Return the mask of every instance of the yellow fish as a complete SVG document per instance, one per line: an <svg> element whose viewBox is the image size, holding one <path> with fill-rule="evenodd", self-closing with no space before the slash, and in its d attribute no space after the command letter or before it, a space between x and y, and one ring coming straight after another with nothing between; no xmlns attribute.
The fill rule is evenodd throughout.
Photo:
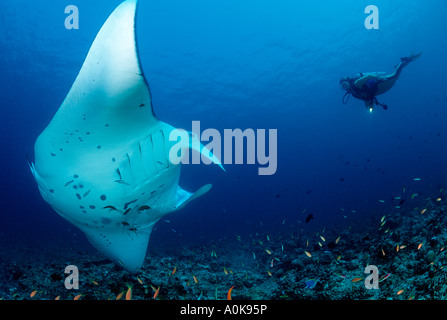
<svg viewBox="0 0 447 320"><path fill-rule="evenodd" d="M128 285L128 289L126 293L126 297L125 295L126 300L131 300L132 298L132 286Z"/></svg>
<svg viewBox="0 0 447 320"><path fill-rule="evenodd" d="M35 290L31 292L30 297L33 298L37 293L37 291Z"/></svg>
<svg viewBox="0 0 447 320"><path fill-rule="evenodd" d="M308 251L304 251L304 252L308 257L312 257L312 256Z"/></svg>
<svg viewBox="0 0 447 320"><path fill-rule="evenodd" d="M82 296L82 294L79 294L75 296L73 300L79 300Z"/></svg>
<svg viewBox="0 0 447 320"><path fill-rule="evenodd" d="M397 295L399 295L403 293L404 292L403 288L401 291L400 289L397 293Z"/></svg>
<svg viewBox="0 0 447 320"><path fill-rule="evenodd" d="M138 277L137 276L137 281L142 285L143 285L143 281Z"/></svg>
<svg viewBox="0 0 447 320"><path fill-rule="evenodd" d="M424 214L425 213L427 209L425 208L421 210L420 214Z"/></svg>
<svg viewBox="0 0 447 320"><path fill-rule="evenodd" d="M420 249L423 245L423 243L420 243L417 248L417 250L421 250Z"/></svg>
<svg viewBox="0 0 447 320"><path fill-rule="evenodd" d="M337 244L339 241L341 236L340 236L335 240L335 244Z"/></svg>
<svg viewBox="0 0 447 320"><path fill-rule="evenodd" d="M119 294L118 295L116 298L116 300L120 300L122 297L124 293L124 291L123 291Z"/></svg>
<svg viewBox="0 0 447 320"><path fill-rule="evenodd" d="M325 238L324 237L320 235L320 239L324 242L325 242Z"/></svg>
<svg viewBox="0 0 447 320"><path fill-rule="evenodd" d="M358 282L364 279L360 277L356 277L352 279L351 282L354 283Z"/></svg>
<svg viewBox="0 0 447 320"><path fill-rule="evenodd" d="M228 274L228 272L226 268L224 266L223 268L224 272L227 276Z"/></svg>
<svg viewBox="0 0 447 320"><path fill-rule="evenodd" d="M266 249L265 250L270 256L272 253L270 250Z"/></svg>
<svg viewBox="0 0 447 320"><path fill-rule="evenodd" d="M193 278L196 284L197 282L198 284L198 280L196 276L194 275L193 274Z"/></svg>

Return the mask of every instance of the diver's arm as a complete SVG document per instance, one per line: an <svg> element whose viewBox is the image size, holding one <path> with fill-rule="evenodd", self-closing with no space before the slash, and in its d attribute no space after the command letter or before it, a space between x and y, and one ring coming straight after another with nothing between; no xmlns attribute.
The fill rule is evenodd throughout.
<svg viewBox="0 0 447 320"><path fill-rule="evenodd" d="M377 74L369 73L371 74L367 74L360 78L355 81L354 84L357 88L361 89L366 82L371 79L377 79L379 76Z"/></svg>

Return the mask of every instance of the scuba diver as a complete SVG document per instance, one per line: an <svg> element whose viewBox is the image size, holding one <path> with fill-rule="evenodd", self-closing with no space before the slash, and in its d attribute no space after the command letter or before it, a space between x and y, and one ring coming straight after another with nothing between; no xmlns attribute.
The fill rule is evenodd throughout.
<svg viewBox="0 0 447 320"><path fill-rule="evenodd" d="M396 66L394 72L388 75L384 72L363 73L357 74L354 78L348 77L342 78L339 83L346 92L343 98L343 104L347 103L351 94L356 98L364 101L367 108L371 111L374 105L378 105L383 107L386 111L388 109L387 105L378 102L376 96L383 94L393 87L404 67L421 56L422 52L415 55L413 54L409 57L405 57L401 58L401 62Z"/></svg>

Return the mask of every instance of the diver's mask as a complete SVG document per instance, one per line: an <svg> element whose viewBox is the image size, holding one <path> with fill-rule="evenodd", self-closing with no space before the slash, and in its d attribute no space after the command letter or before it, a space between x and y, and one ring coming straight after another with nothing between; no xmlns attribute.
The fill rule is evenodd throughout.
<svg viewBox="0 0 447 320"><path fill-rule="evenodd" d="M340 81L340 84L343 89L349 92L351 91L351 84L352 80L348 77L344 78L343 77Z"/></svg>

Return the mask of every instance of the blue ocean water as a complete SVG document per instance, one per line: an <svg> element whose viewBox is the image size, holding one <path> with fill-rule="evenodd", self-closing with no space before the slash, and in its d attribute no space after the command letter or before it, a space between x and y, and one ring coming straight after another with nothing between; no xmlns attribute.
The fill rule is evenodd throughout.
<svg viewBox="0 0 447 320"><path fill-rule="evenodd" d="M258 176L258 165L225 165L226 174L214 165L183 165L180 186L192 191L207 183L214 184L211 191L182 210L165 217L170 222L160 221L151 236L150 245L174 245L207 241L224 237L246 236L259 231L272 233L299 230L302 226L310 231L325 228L343 228L354 221L360 223L370 215L380 216L405 186L408 193L418 193L420 197L433 197L445 186L447 154L447 85L443 76L447 68L445 39L447 6L443 0L415 1L267 1L181 1L139 1L136 27L140 60L151 90L155 113L162 120L176 127L190 129L192 120L199 120L203 129L278 129L278 171L272 176ZM120 1L28 1L0 1L0 77L1 187L0 241L43 245L58 242L86 249L92 249L83 234L55 213L41 197L27 163L26 156L33 160L35 140L52 118L69 90L100 27ZM351 98L348 104L342 104L343 91L339 85L340 78L362 72L384 71L391 73L402 57L423 51L422 57L404 69L394 88L378 98L390 107L387 111L376 107L371 114L361 101ZM378 30L366 30L364 7L375 4L380 9L380 26ZM66 30L64 8L73 3L79 8L80 20L79 30ZM303 221L310 212L315 218L307 224Z"/></svg>

